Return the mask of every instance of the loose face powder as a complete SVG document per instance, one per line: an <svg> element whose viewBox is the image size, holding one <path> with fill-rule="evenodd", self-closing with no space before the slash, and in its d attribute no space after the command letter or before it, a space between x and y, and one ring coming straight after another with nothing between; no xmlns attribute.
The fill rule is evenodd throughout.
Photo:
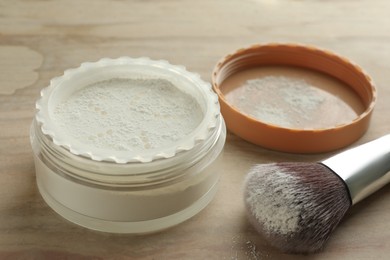
<svg viewBox="0 0 390 260"><path fill-rule="evenodd" d="M38 110L31 129L31 139L34 155L38 188L43 198L54 210L67 219L82 226L102 231L121 233L147 233L171 227L195 215L207 205L215 195L219 174L215 164L223 149L226 133L224 121L219 111L218 98L209 84L201 80L198 75L188 72L184 67L172 65L165 61L155 61L145 58L135 59L124 57L117 59L103 59L95 63L84 63L78 68L65 71L64 75L52 80L50 86L42 90L41 97L36 104Z"/></svg>
<svg viewBox="0 0 390 260"><path fill-rule="evenodd" d="M342 82L334 78L312 70L295 67L281 66L261 66L236 73L224 80L220 87L228 102L242 112L257 119L266 123L288 128L297 129L321 129L349 123L358 117L365 109L358 95L349 87Z"/></svg>
<svg viewBox="0 0 390 260"><path fill-rule="evenodd" d="M146 79L117 78L94 83L76 92L55 107L53 120L59 125L63 135L68 136L70 142L83 144L86 150L101 149L107 151L128 151L132 152L159 148L170 145L190 134L199 125L203 118L203 112L195 98L181 91L169 81L164 79Z"/></svg>

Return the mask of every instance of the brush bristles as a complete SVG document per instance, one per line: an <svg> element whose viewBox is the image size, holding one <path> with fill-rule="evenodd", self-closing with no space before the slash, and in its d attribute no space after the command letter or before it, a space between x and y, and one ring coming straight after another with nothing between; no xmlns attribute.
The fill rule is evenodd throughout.
<svg viewBox="0 0 390 260"><path fill-rule="evenodd" d="M309 253L321 250L331 234L345 214L351 205L348 191L343 181L329 169L318 163L275 163L259 165L252 168L247 177L245 184L245 202L249 219L256 229L274 246L285 252L296 253Z"/></svg>

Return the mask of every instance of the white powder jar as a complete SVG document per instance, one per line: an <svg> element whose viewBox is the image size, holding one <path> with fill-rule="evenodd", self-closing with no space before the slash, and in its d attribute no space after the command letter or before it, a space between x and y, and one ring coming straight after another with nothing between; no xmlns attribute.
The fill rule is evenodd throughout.
<svg viewBox="0 0 390 260"><path fill-rule="evenodd" d="M154 61L147 58L134 59L124 57L117 59L103 59L94 63L83 63L79 68L66 70L63 76L53 79L48 87L42 90L40 99L36 102L37 112L31 128L31 139L34 155L38 188L46 203L63 217L75 223L88 228L102 231L120 233L146 233L161 230L182 222L198 213L211 201L216 191L219 173L216 164L225 142L226 132L224 121L220 113L218 99L208 83L203 82L198 75L186 71L184 67L172 65L165 61Z"/></svg>

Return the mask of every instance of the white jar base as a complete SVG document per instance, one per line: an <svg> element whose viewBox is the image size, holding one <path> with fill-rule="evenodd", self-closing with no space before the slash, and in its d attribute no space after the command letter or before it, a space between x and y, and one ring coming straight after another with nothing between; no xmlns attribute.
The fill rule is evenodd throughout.
<svg viewBox="0 0 390 260"><path fill-rule="evenodd" d="M140 234L152 233L163 230L184 222L198 213L208 205L214 197L217 191L218 186L218 182L211 186L210 190L190 206L183 210L171 215L153 220L134 222L110 221L109 220L99 219L84 215L74 211L63 205L54 199L45 189L40 180L39 176L37 176L37 184L41 195L45 201L53 210L66 219L76 224L90 229L104 232L117 233Z"/></svg>

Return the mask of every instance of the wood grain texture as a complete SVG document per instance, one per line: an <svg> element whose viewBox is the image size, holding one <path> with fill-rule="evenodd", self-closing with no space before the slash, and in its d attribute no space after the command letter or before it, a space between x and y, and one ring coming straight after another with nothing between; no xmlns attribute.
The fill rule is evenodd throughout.
<svg viewBox="0 0 390 260"><path fill-rule="evenodd" d="M378 87L379 97L370 129L357 143L362 143L390 132L390 43L390 2L386 0L337 0L330 1L300 0L249 0L181 1L177 0L157 1L100 1L0 0L0 59L0 82L0 259L220 259L390 259L390 186L386 187L353 208L339 227L322 253L308 256L284 255L272 249L255 232L246 220L241 196L242 182L247 170L255 163L278 161L311 161L323 159L330 154L310 155L306 156L273 152L250 144L229 133L220 170L222 175L218 194L211 204L197 216L176 227L153 235L141 236L115 235L91 231L69 223L51 210L41 198L35 184L35 174L29 139L29 127L34 114L34 104L42 88L48 85L51 78L61 75L65 69L76 66L85 61L93 61L103 57L148 56L154 59L168 59L171 63L184 65L191 71L198 72L204 80L210 81L212 68L220 57L238 48L261 42L294 42L311 44L332 50L355 61L372 76Z"/></svg>

